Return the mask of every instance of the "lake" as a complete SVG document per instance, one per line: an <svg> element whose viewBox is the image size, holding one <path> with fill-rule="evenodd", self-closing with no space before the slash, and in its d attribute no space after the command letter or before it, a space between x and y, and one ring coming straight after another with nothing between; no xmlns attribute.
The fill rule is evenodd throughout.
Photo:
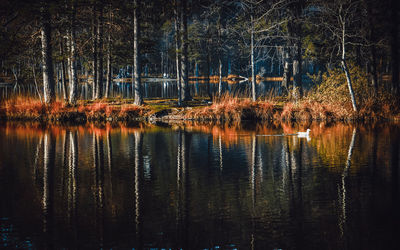
<svg viewBox="0 0 400 250"><path fill-rule="evenodd" d="M107 248L262 249L396 249L400 234L399 165L400 124L388 123L366 125L317 123L301 125L291 124L261 124L221 125L188 123L184 124L113 124L73 126L47 126L35 123L2 123L0 127L0 248ZM311 128L309 138L300 138L292 134Z"/></svg>

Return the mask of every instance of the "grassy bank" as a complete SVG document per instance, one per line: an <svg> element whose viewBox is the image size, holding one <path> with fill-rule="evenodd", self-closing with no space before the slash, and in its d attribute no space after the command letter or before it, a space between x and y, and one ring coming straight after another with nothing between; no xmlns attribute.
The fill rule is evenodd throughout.
<svg viewBox="0 0 400 250"><path fill-rule="evenodd" d="M329 102L322 102L310 97L304 98L298 102L282 99L253 101L245 98L239 98L226 95L220 98L216 98L210 105L205 99L196 99L182 107L177 107L177 101L173 99L160 99L146 100L143 106L134 105L133 100L111 99L95 101L81 101L75 106L70 106L61 101L57 101L49 105L43 104L38 99L18 97L1 103L0 108L0 116L2 120L56 121L84 122L89 121L122 121L145 120L183 120L236 122L244 120L275 121L328 121L367 120L400 120L398 101L392 99L380 100L376 97L365 101L365 105L357 112L353 112L350 103Z"/></svg>

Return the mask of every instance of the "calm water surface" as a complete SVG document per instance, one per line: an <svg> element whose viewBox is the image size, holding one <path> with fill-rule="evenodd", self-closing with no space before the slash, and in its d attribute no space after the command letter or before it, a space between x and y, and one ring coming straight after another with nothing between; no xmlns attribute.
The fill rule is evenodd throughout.
<svg viewBox="0 0 400 250"><path fill-rule="evenodd" d="M399 124L381 124L364 126L311 124L311 138L298 138L294 136L267 136L304 130L309 126L273 125L209 126L192 124L159 126L146 124L67 127L56 126L44 127L37 124L9 124L0 125L0 248L123 248L248 249L395 249L400 235L399 155L400 129Z"/></svg>

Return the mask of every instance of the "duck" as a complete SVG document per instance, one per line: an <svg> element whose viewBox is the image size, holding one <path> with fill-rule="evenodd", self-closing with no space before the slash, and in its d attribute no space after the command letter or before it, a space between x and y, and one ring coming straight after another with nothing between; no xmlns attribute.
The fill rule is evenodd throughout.
<svg viewBox="0 0 400 250"><path fill-rule="evenodd" d="M312 130L308 129L307 128L306 132L297 132L298 137L308 137L309 136L309 132Z"/></svg>

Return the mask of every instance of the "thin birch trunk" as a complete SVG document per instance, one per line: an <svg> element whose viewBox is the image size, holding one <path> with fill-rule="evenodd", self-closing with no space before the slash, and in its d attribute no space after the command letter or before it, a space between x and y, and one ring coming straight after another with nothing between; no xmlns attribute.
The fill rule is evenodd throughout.
<svg viewBox="0 0 400 250"><path fill-rule="evenodd" d="M92 99L94 100L96 97L96 93L97 73L97 46L96 31L97 23L96 19L97 11L95 3L92 8L93 8L92 12L93 16L92 23L92 38L93 42L92 47L92 61L93 59L92 66L93 79L92 86Z"/></svg>
<svg viewBox="0 0 400 250"><path fill-rule="evenodd" d="M222 94L222 66L221 57L219 60L219 76L218 91L218 95L221 96Z"/></svg>
<svg viewBox="0 0 400 250"><path fill-rule="evenodd" d="M182 52L181 56L182 56L181 70L182 92L182 97L183 101L188 101L192 99L190 93L189 85L188 72L188 41L187 20L187 0L181 0L181 4L182 28L182 45L181 43Z"/></svg>
<svg viewBox="0 0 400 250"><path fill-rule="evenodd" d="M179 44L180 36L180 32L179 13L179 7L178 0L175 0L175 6L174 10L175 18L175 36L176 56L176 77L177 81L178 97L178 106L182 106L182 97L181 78L181 59L179 49L180 51L180 42Z"/></svg>
<svg viewBox="0 0 400 250"><path fill-rule="evenodd" d="M102 1L100 1L99 6L99 12L97 18L97 31L96 38L98 47L97 56L98 63L97 64L97 73L96 90L95 99L99 99L103 97L103 52L102 54L103 48L103 5Z"/></svg>
<svg viewBox="0 0 400 250"><path fill-rule="evenodd" d="M66 69L65 65L64 54L63 41L60 41L60 55L62 56L61 63L61 76L62 92L64 101L66 102L68 101L67 94L66 76Z"/></svg>
<svg viewBox="0 0 400 250"><path fill-rule="evenodd" d="M35 85L35 89L37 93L40 100L41 103L42 101L42 97L38 88L38 82L37 84L36 74L35 65L36 64L32 63L32 71Z"/></svg>
<svg viewBox="0 0 400 250"><path fill-rule="evenodd" d="M77 74L76 52L75 35L75 23L76 7L76 3L74 2L72 6L71 20L70 27L70 59L70 73L71 71L70 85L69 102L73 105L75 105L77 100L78 85Z"/></svg>
<svg viewBox="0 0 400 250"><path fill-rule="evenodd" d="M108 37L107 44L108 42L107 49L107 77L106 81L105 98L109 98L110 92L110 87L112 83L112 74L111 55L112 57L111 53L112 47L111 49L112 44L111 39L111 31L112 19L111 15L112 9L111 11L111 6L110 4L109 15L109 19L110 25L109 23Z"/></svg>
<svg viewBox="0 0 400 250"><path fill-rule="evenodd" d="M141 70L140 57L139 53L140 53L139 43L140 35L140 31L139 22L140 18L138 17L139 13L138 9L140 1L141 0L134 0L134 79L134 92L135 94L134 99L134 103L137 105L142 105L143 103L142 89L141 82Z"/></svg>
<svg viewBox="0 0 400 250"><path fill-rule="evenodd" d="M252 100L255 101L256 101L256 78L255 71L254 52L254 28L253 19L253 15L251 15L251 53L251 71L252 79L251 83L252 93Z"/></svg>
<svg viewBox="0 0 400 250"><path fill-rule="evenodd" d="M342 64L342 68L345 74L348 86L352 104L354 113L355 112L357 112L357 107L353 89L352 86L351 78L350 73L347 66L346 59L345 41L346 29L346 23L344 22L342 22Z"/></svg>
<svg viewBox="0 0 400 250"><path fill-rule="evenodd" d="M289 48L287 47L285 47L283 53L284 53L283 57L284 61L283 70L283 78L281 86L284 88L287 93L288 93L290 85L291 72L290 69L290 61Z"/></svg>
<svg viewBox="0 0 400 250"><path fill-rule="evenodd" d="M55 85L53 75L52 51L51 42L51 35L50 16L48 8L48 2L43 0L41 10L42 26L41 33L42 55L43 81L44 93L44 99L45 103L52 103L55 99L55 88L54 90Z"/></svg>

